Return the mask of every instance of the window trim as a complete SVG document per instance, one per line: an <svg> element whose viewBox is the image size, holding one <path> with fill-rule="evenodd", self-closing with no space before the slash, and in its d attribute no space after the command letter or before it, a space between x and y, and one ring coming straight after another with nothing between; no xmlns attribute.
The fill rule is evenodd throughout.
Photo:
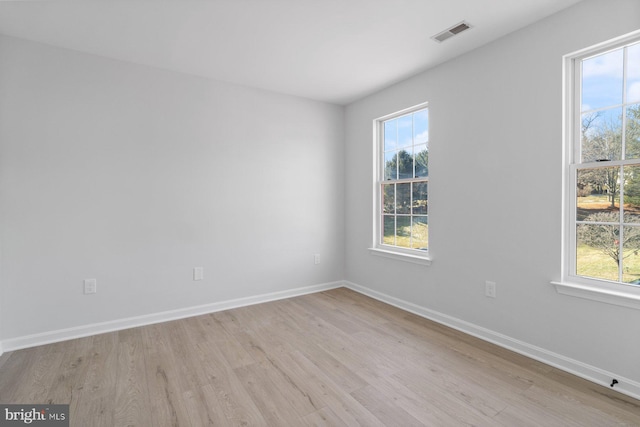
<svg viewBox="0 0 640 427"><path fill-rule="evenodd" d="M384 154L382 144L383 128L384 122L408 114L424 109L428 109L428 102L424 102L408 108L386 115L374 119L372 124L373 128L373 144L374 150L373 163L373 205L372 209L373 215L372 245L369 249L370 254L407 262L423 265L430 265L432 261L429 241L427 251L416 249L406 248L384 244L381 241L382 229L382 214L381 209L382 203L381 184L384 171L383 164ZM402 180L408 182L415 181L415 178ZM429 208L427 205L427 216L429 216ZM431 127L431 123L429 123L429 130Z"/></svg>
<svg viewBox="0 0 640 427"><path fill-rule="evenodd" d="M578 276L572 273L575 269L576 255L574 250L576 239L574 231L575 221L576 197L575 178L571 178L580 167L574 160L578 149L574 143L576 138L580 133L578 126L578 122L575 118L580 105L580 92L576 89L581 76L580 71L580 65L583 60L629 44L640 41L640 29L616 38L563 56L563 96L562 100L563 116L562 126L563 142L562 163L563 167L562 180L562 217L561 280L551 281L557 293L640 310L640 286ZM608 165L615 166L622 162L608 162Z"/></svg>

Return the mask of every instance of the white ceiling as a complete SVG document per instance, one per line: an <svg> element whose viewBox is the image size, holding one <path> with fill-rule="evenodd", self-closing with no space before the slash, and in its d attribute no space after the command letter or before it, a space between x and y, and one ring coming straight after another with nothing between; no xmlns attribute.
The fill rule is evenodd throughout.
<svg viewBox="0 0 640 427"><path fill-rule="evenodd" d="M345 104L480 46L578 2L580 0L100 0L66 1L0 1L0 33L94 54L338 104ZM463 20L469 21L473 28L440 44L431 40L431 36Z"/></svg>

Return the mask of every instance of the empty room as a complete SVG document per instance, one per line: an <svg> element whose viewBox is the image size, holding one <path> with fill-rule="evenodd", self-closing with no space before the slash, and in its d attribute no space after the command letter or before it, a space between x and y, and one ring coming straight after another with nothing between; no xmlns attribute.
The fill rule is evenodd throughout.
<svg viewBox="0 0 640 427"><path fill-rule="evenodd" d="M0 425L82 426L604 426L640 424L640 0L135 0L57 1L0 1Z"/></svg>

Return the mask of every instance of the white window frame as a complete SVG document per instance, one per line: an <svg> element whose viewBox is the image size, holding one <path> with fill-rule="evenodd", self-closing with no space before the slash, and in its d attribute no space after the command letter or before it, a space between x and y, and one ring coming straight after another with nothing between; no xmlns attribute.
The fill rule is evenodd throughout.
<svg viewBox="0 0 640 427"><path fill-rule="evenodd" d="M551 281L558 293L631 308L640 309L640 286L604 280L593 279L576 275L576 235L575 231L576 217L576 174L580 166L579 158L580 138L581 73L581 61L600 54L640 41L640 30L627 35L563 56L563 112L563 195L562 269L560 281ZM619 166L626 161L608 161L606 166Z"/></svg>
<svg viewBox="0 0 640 427"><path fill-rule="evenodd" d="M383 244L381 240L382 236L382 193L381 188L384 181L384 149L383 145L384 129L384 122L399 117L424 109L428 109L428 103L426 102L378 118L373 121L373 137L374 154L373 199L373 243L369 250L372 255L381 256L397 260L423 265L430 265L432 260L430 256L430 239L428 234L428 249L424 250L405 248L391 245ZM402 182L407 182L423 181L423 178L415 179L410 179L402 180ZM427 217L429 217L429 203L427 206ZM432 124L429 121L429 130ZM430 140L427 144L431 145ZM429 177L426 181L430 182Z"/></svg>

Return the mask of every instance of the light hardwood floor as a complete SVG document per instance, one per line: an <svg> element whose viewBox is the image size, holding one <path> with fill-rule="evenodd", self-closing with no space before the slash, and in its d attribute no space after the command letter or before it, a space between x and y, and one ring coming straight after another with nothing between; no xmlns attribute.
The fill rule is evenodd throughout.
<svg viewBox="0 0 640 427"><path fill-rule="evenodd" d="M640 425L640 402L566 373L369 298L346 289L335 290L180 320L12 352L0 366L0 403L69 403L71 426L216 426L237 425L302 426L307 425L426 426L587 426Z"/></svg>

